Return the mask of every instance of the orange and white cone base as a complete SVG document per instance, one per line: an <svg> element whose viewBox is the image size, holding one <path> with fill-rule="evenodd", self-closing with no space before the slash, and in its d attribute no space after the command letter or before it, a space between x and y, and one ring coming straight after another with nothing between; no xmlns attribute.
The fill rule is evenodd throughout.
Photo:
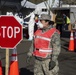
<svg viewBox="0 0 76 75"><path fill-rule="evenodd" d="M16 49L13 49L12 59L10 64L10 68L9 75L19 75L19 70L17 58L17 53Z"/></svg>

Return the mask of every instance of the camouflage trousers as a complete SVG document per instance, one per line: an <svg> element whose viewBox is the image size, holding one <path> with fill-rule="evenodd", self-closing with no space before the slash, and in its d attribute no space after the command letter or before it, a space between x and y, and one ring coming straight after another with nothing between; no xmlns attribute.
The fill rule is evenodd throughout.
<svg viewBox="0 0 76 75"><path fill-rule="evenodd" d="M56 62L57 65L51 70L49 70L49 65L50 59L49 59L42 61L36 59L35 61L34 70L34 75L58 75L59 67L58 66L58 62Z"/></svg>

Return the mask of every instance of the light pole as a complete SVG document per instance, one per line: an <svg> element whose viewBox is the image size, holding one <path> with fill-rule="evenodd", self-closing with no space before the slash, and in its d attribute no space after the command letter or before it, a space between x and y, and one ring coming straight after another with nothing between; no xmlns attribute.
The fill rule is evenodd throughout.
<svg viewBox="0 0 76 75"><path fill-rule="evenodd" d="M59 0L59 8L61 5L61 0Z"/></svg>

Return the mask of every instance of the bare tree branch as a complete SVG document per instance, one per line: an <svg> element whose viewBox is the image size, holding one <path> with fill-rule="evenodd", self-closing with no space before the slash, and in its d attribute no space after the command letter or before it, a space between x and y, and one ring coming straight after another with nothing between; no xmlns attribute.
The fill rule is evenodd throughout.
<svg viewBox="0 0 76 75"><path fill-rule="evenodd" d="M63 1L64 5L65 4L75 5L76 4L76 0L60 0Z"/></svg>

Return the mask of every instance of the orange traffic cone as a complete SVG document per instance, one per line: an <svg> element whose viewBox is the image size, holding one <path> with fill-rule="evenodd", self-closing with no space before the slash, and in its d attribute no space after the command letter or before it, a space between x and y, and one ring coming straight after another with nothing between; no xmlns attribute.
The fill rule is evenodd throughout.
<svg viewBox="0 0 76 75"><path fill-rule="evenodd" d="M69 51L74 51L74 42L73 31L71 31L71 33L69 45Z"/></svg>
<svg viewBox="0 0 76 75"><path fill-rule="evenodd" d="M74 47L76 50L76 32L75 30L74 42Z"/></svg>
<svg viewBox="0 0 76 75"><path fill-rule="evenodd" d="M16 47L14 50L13 48L12 59L10 64L10 68L9 75L19 75L19 70L17 58L17 52Z"/></svg>
<svg viewBox="0 0 76 75"><path fill-rule="evenodd" d="M2 75L2 64L0 59L0 75Z"/></svg>

